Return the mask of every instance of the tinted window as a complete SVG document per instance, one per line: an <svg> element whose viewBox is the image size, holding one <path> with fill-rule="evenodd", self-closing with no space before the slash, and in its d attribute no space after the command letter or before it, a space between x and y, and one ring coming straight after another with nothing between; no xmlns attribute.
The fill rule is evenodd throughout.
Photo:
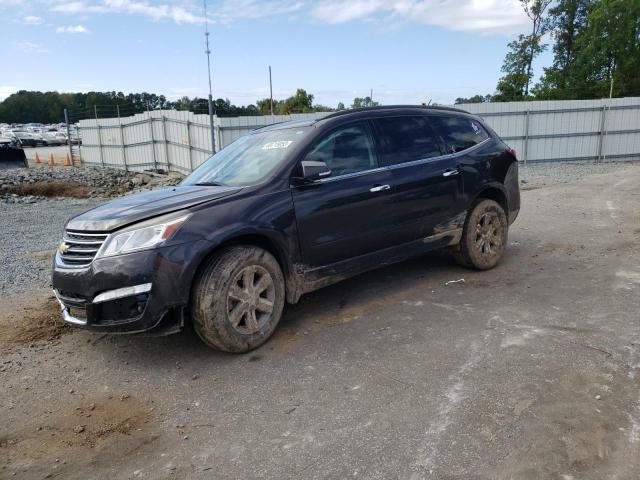
<svg viewBox="0 0 640 480"><path fill-rule="evenodd" d="M441 135L447 145L448 151L453 153L462 151L466 149L474 146L490 137L480 123L470 118L454 116L434 116L428 118L440 136Z"/></svg>
<svg viewBox="0 0 640 480"><path fill-rule="evenodd" d="M363 123L358 123L336 129L332 132L315 143L311 150L306 157L306 160L319 161L325 162L331 171L333 177L372 169L377 167L377 163L374 146L367 125Z"/></svg>
<svg viewBox="0 0 640 480"><path fill-rule="evenodd" d="M438 142L431 129L423 117L415 116L407 116L405 117L399 117L383 118L375 120L384 144L386 148L386 159L388 164L397 164L438 156L442 154Z"/></svg>

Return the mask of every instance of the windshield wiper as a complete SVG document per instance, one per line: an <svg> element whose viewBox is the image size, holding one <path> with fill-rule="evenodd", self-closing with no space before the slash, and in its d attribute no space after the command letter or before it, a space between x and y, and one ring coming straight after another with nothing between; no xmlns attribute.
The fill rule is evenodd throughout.
<svg viewBox="0 0 640 480"><path fill-rule="evenodd" d="M197 186L227 186L226 184L219 182L214 181L210 181L208 182L202 182L194 184Z"/></svg>

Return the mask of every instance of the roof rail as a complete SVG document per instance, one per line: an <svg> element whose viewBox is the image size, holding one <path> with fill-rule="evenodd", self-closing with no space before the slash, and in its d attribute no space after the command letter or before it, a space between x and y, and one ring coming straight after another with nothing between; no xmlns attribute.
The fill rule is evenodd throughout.
<svg viewBox="0 0 640 480"><path fill-rule="evenodd" d="M401 109L415 109L419 108L426 109L448 111L452 111L462 113L469 113L464 110L458 108L438 105L383 105L385 106L366 107L351 109L347 109L332 113L317 120L320 121L345 115L357 113L365 111L373 111Z"/></svg>

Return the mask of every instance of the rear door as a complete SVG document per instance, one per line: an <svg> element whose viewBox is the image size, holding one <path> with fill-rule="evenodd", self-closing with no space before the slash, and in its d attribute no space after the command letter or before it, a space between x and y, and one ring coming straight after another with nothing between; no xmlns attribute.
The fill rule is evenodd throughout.
<svg viewBox="0 0 640 480"><path fill-rule="evenodd" d="M433 128L443 140L446 146L446 151L452 156L456 158L457 168L459 172L458 178L461 183L462 191L461 197L463 205L468 206L469 201L474 197L484 178L492 177L491 170L492 160L503 154L503 148L491 148L491 137L480 122L469 116L434 113L427 117Z"/></svg>
<svg viewBox="0 0 640 480"><path fill-rule="evenodd" d="M425 116L414 115L410 116L384 117L373 120L384 151L382 157L384 164L390 168L394 188L393 201L395 212L395 228L398 232L398 238L406 242L432 235L436 231L442 231L443 227L457 214L460 207L461 184L458 177L457 160L450 155L446 155L444 143L431 127Z"/></svg>
<svg viewBox="0 0 640 480"><path fill-rule="evenodd" d="M303 260L309 267L320 267L385 248L393 244L390 232L393 211L391 201L391 173L379 165L376 147L368 121L361 121L338 127L324 135L315 142L306 156L305 160L324 161L332 171L331 176L309 184L292 186L292 193Z"/></svg>

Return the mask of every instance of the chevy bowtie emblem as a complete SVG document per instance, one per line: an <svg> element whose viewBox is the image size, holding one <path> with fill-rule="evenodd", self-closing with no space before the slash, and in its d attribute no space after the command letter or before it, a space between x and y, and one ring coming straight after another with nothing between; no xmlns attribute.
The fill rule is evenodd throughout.
<svg viewBox="0 0 640 480"><path fill-rule="evenodd" d="M61 254L65 254L69 248L69 247L66 243L62 242L59 246L58 249Z"/></svg>

